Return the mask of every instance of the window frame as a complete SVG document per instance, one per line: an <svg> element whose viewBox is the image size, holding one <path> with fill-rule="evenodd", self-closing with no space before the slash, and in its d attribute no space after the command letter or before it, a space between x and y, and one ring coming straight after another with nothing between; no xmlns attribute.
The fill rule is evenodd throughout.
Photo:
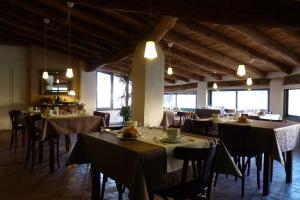
<svg viewBox="0 0 300 200"><path fill-rule="evenodd" d="M285 119L287 119L300 122L300 116L294 115L289 115L288 112L288 108L289 104L288 106L289 94L289 90L300 90L300 88L296 87L298 88L288 88L284 89L284 99L283 104L284 102L283 109L283 115Z"/></svg>
<svg viewBox="0 0 300 200"><path fill-rule="evenodd" d="M114 96L113 96L114 80L114 76L121 77L111 72L105 72L97 71L96 74L96 110L99 111L104 111L115 110L119 110L122 108L114 108L113 101ZM99 108L97 107L98 97L98 73L101 73L110 75L111 88L110 95L111 96L110 103L110 107L103 107Z"/></svg>
<svg viewBox="0 0 300 200"><path fill-rule="evenodd" d="M197 107L197 98L198 100L197 93L195 92L184 93L176 92L178 93L174 92L170 92L172 93L165 92L164 95L175 95L175 107L173 108L177 108L178 107L177 102L177 95L195 95L196 99L195 100L195 108L182 108L185 109L196 109ZM162 106L165 108L167 107ZM168 106L167 108L169 108Z"/></svg>
<svg viewBox="0 0 300 200"><path fill-rule="evenodd" d="M260 88L258 89L252 89L249 91L267 91L268 96L267 105L267 110L269 113L270 107L270 89L268 88ZM246 91L249 89L225 89L221 90L217 90L220 91L234 91L235 93L236 102L235 109L237 109L238 103L238 91ZM212 89L208 90L208 105L211 106L212 106L212 92L217 91L215 90Z"/></svg>

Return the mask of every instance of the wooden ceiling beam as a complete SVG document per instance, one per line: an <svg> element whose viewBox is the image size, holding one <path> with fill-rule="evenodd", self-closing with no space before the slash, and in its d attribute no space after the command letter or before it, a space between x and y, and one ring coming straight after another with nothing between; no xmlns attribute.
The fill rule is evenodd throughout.
<svg viewBox="0 0 300 200"><path fill-rule="evenodd" d="M235 30L241 33L254 40L260 44L273 51L274 52L279 54L283 56L287 59L292 62L296 65L299 66L300 64L300 56L291 50L286 47L285 47L265 34L258 30L252 27L246 26L229 26L231 27Z"/></svg>
<svg viewBox="0 0 300 200"><path fill-rule="evenodd" d="M168 86L164 86L164 92L173 92L187 90L191 89L195 89L199 86L198 85L197 83L190 83L186 84L176 85Z"/></svg>
<svg viewBox="0 0 300 200"><path fill-rule="evenodd" d="M20 45L20 44L25 45L34 45L38 46L42 48L44 47L44 42L41 41L36 39L35 37L29 37L25 38L24 36L24 32L23 34L12 32L14 33L8 32L4 32L8 30L7 29L3 30L0 30L1 40L13 41ZM48 49L53 51L62 53L66 55L68 55L65 53L67 48L64 48L60 45L49 44L48 47ZM84 55L83 55L79 52L73 52L75 51L71 52L71 56L80 60L85 61L89 60L91 58ZM4 27L0 26L0 29Z"/></svg>
<svg viewBox="0 0 300 200"><path fill-rule="evenodd" d="M173 73L172 75L168 75L165 71L165 76L164 77L177 80L180 80L184 82L189 82L189 78L187 78L183 76L178 74L179 73Z"/></svg>
<svg viewBox="0 0 300 200"><path fill-rule="evenodd" d="M119 28L118 29L119 25L116 25L112 22L107 22L107 17L106 17L102 15L98 12L96 16L92 13L85 13L75 7L79 6L75 3L73 8L71 10L71 25L73 21L77 21L77 20L73 18L76 18L85 22L86 23L88 23L96 25L102 27L102 28L107 30L113 34L117 34L119 38L123 38L123 40L131 40L135 38L127 33L129 32L123 29ZM35 0L45 5L53 8L63 13L68 14L68 10L66 2L63 3L58 1L40 0Z"/></svg>
<svg viewBox="0 0 300 200"><path fill-rule="evenodd" d="M20 9L27 11L39 16L40 16L42 20L44 17L48 17L52 19L53 21L58 23L55 25L61 26L66 24L67 15L63 15L59 12L53 9L47 8L43 8L43 4L38 3L34 1L30 1L30 3L23 1L14 0L10 0L9 3L13 6L17 6L19 10ZM77 20L77 21L74 20L70 23L72 24L71 29L74 29L80 33L82 33L103 42L106 42L106 46L111 46L109 47L116 49L123 45L118 42L118 36L101 28L97 28L97 29Z"/></svg>
<svg viewBox="0 0 300 200"><path fill-rule="evenodd" d="M4 16L0 16L0 22L3 24L5 24L10 27L12 31L16 30L21 30L30 35L32 35L38 38L44 39L43 38L44 30L39 30L33 27L23 26L23 24L15 21L9 20L8 19L3 17ZM81 50L87 52L91 54L95 57L97 57L97 56L96 52L92 50L81 46L75 43L71 43L72 50L76 49ZM58 36L48 35L47 38L48 39L55 41L61 44L68 45L68 42L66 38L63 38Z"/></svg>
<svg viewBox="0 0 300 200"><path fill-rule="evenodd" d="M172 65L173 71L173 73L177 74L178 76L178 74L187 78L199 81L204 81L205 77L202 75L197 74L186 70L184 70L181 68L175 65ZM165 69L166 71L168 67L166 67Z"/></svg>
<svg viewBox="0 0 300 200"><path fill-rule="evenodd" d="M246 80L235 80L231 81L220 81L216 82L218 85L218 87L230 87L243 86L247 86L246 84ZM262 78L264 79L252 79L253 83L253 86L269 86L270 82L270 79L266 78ZM209 88L213 87L213 83L215 82L207 82L207 84Z"/></svg>
<svg viewBox="0 0 300 200"><path fill-rule="evenodd" d="M187 2L180 0L175 0L171 1L167 0L152 0L152 13L165 16L167 15L192 20L197 20L221 24L241 24L264 25L279 27L286 26L299 26L300 14L300 1L283 1L263 0L265 1L257 0L246 0L242 1L238 0L214 0L206 1L190 0ZM119 11L127 12L148 13L149 11L149 0L108 0L110 1L102 0L75 0L76 3L96 8L104 8Z"/></svg>
<svg viewBox="0 0 300 200"><path fill-rule="evenodd" d="M187 50L188 51L198 55L202 57L202 59L198 58L204 62L205 62L204 58L210 61L213 65L210 64L210 63L206 62L210 68L214 69L215 67L215 71L219 71L221 70L226 73L235 76L237 67L241 63L233 58L224 55L216 51L210 49L196 42L177 33L173 33L169 32L165 37L165 39L174 43L178 46ZM252 76L256 77L264 77L267 75L264 71L257 69L254 67L248 64L247 66L248 66L246 70L251 73ZM215 64L219 63L219 67L217 67L217 69ZM215 63L211 62L217 62ZM235 68L235 70L232 69Z"/></svg>
<svg viewBox="0 0 300 200"><path fill-rule="evenodd" d="M87 66L86 71L92 71L107 64L116 62L125 59L133 53L136 47L137 43L135 41L134 43L127 47L127 48L119 50L118 53L109 56L100 60L96 61L91 65ZM157 44L164 36L175 24L177 20L177 18L169 17L162 17L151 34L150 38L154 40Z"/></svg>
<svg viewBox="0 0 300 200"><path fill-rule="evenodd" d="M184 24L182 24L178 23L177 26L186 28L188 30L198 34L201 34L217 42L222 43L227 46L234 49L239 51L243 51L243 54L245 58L246 56L246 60L250 60L254 58L257 58L261 60L267 64L265 65L269 65L273 66L283 72L287 74L289 74L293 71L293 67L288 65L284 63L282 63L276 60L257 51L246 46L243 46L243 50L241 47L243 45L227 37L208 28L203 25L197 24L192 22L188 22Z"/></svg>
<svg viewBox="0 0 300 200"><path fill-rule="evenodd" d="M3 6L2 8L1 6L0 11L1 16L6 18L10 18L15 21L15 20L20 21L23 25L24 26L33 27L36 29L44 30L44 26L41 23L42 20L37 21L27 16L23 15L19 12L18 14L15 13L2 10ZM87 48L91 48L95 50L95 52L102 53L102 52L107 53L111 53L111 51L108 51L108 49L98 44L94 41L90 43L90 40L83 40L84 36L80 35L80 37L76 35L78 34L76 33L72 33L71 42L71 43L75 43L81 46L85 46ZM64 39L67 40L67 34L68 30L64 29L65 30L56 32L50 29L48 29L48 34L53 36L58 35L62 38L66 38ZM61 33L64 32L65 34Z"/></svg>

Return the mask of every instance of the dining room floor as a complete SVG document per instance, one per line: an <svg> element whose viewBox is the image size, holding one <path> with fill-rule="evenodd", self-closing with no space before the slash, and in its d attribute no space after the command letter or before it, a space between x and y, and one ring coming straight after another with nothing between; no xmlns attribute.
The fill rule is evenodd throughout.
<svg viewBox="0 0 300 200"><path fill-rule="evenodd" d="M60 156L60 161L61 165L53 174L49 174L47 158L47 146L44 150L44 162L40 164L36 164L34 171L30 174L30 170L24 168L25 152L26 148L19 145L16 152L9 150L10 135L10 131L0 131L0 200L13 200L17 199L30 200L42 200L51 199L56 200L60 199L67 200L72 199L79 200L90 199L90 166L86 164L66 167L65 164L69 154L65 152L64 141L61 139ZM256 182L256 173L255 162L253 162L249 177L246 177L245 186L245 199L296 199L300 200L300 148L297 148L294 154L293 179L293 184L285 184L285 173L281 164L274 162L274 169L273 180L271 184L271 191L270 195L266 197L262 196L262 189L258 190ZM224 175L220 175L217 186L212 188L212 200L225 200L240 199L240 181L235 181L231 175L227 179ZM105 195L106 200L118 199L118 195L114 181L110 180L107 184ZM126 190L123 199L127 199L128 190ZM76 137L73 137L73 145ZM156 200L160 199L158 196Z"/></svg>

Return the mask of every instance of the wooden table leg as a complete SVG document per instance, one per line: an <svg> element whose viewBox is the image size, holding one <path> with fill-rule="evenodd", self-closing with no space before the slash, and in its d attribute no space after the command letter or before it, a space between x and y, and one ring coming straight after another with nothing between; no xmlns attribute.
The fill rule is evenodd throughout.
<svg viewBox="0 0 300 200"><path fill-rule="evenodd" d="M91 179L92 183L91 198L93 200L100 200L100 172L91 165Z"/></svg>
<svg viewBox="0 0 300 200"><path fill-rule="evenodd" d="M53 154L55 154L54 150L55 152L54 144L55 146L54 139L51 137L50 136L49 143L49 167L50 173L53 173L55 170L54 161L55 163L55 155Z"/></svg>
<svg viewBox="0 0 300 200"><path fill-rule="evenodd" d="M271 157L268 153L264 153L264 163L263 180L263 195L269 195L270 189L270 185L271 169L271 165L272 159Z"/></svg>
<svg viewBox="0 0 300 200"><path fill-rule="evenodd" d="M286 183L292 183L292 176L293 160L293 151L291 150L289 151L287 151L286 154L286 161L285 165L286 163L285 169L286 167Z"/></svg>

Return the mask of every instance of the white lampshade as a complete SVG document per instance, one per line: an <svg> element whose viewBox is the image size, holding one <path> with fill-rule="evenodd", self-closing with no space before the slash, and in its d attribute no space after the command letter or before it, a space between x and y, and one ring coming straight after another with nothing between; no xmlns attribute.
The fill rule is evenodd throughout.
<svg viewBox="0 0 300 200"><path fill-rule="evenodd" d="M172 67L168 67L167 72L168 75L172 75L173 73Z"/></svg>
<svg viewBox="0 0 300 200"><path fill-rule="evenodd" d="M71 90L67 93L71 96L75 96L76 94L74 90Z"/></svg>
<svg viewBox="0 0 300 200"><path fill-rule="evenodd" d="M251 86L253 82L252 83L252 78L247 78L246 84L249 86Z"/></svg>
<svg viewBox="0 0 300 200"><path fill-rule="evenodd" d="M239 65L238 66L237 75L242 77L243 76L247 75L246 74L245 65L241 64Z"/></svg>
<svg viewBox="0 0 300 200"><path fill-rule="evenodd" d="M151 59L157 58L157 55L155 43L154 41L147 41L146 43L144 55L144 58Z"/></svg>
<svg viewBox="0 0 300 200"><path fill-rule="evenodd" d="M49 77L49 75L47 71L44 71L42 77L44 79L48 79Z"/></svg>
<svg viewBox="0 0 300 200"><path fill-rule="evenodd" d="M60 83L59 78L58 80L57 78L56 83Z"/></svg>
<svg viewBox="0 0 300 200"><path fill-rule="evenodd" d="M71 78L73 77L73 72L72 68L67 68L66 75L66 77Z"/></svg>
<svg viewBox="0 0 300 200"><path fill-rule="evenodd" d="M217 83L214 83L213 85L213 89L217 89L218 88Z"/></svg>

